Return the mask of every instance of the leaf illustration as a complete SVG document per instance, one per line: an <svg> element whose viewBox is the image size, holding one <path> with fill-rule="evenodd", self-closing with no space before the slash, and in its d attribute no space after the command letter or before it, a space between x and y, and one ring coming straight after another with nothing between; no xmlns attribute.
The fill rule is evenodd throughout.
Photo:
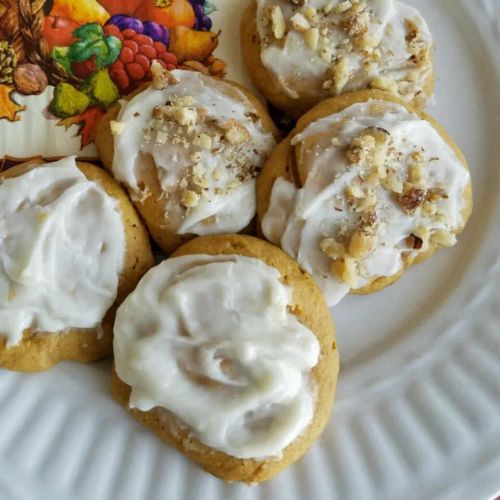
<svg viewBox="0 0 500 500"><path fill-rule="evenodd" d="M81 137L81 150L92 142L92 134L97 121L103 116L104 112L98 107L92 107L75 116L60 120L57 124L59 126L64 126L67 130L73 125L77 125L80 126L76 135Z"/></svg>
<svg viewBox="0 0 500 500"><path fill-rule="evenodd" d="M217 7L212 3L213 2L207 1L204 8L205 12L206 15L208 16L214 12L217 11Z"/></svg>
<svg viewBox="0 0 500 500"><path fill-rule="evenodd" d="M18 114L26 109L26 106L22 106L16 103L12 97L13 88L6 85L0 84L0 119L6 119L13 122L22 119Z"/></svg>

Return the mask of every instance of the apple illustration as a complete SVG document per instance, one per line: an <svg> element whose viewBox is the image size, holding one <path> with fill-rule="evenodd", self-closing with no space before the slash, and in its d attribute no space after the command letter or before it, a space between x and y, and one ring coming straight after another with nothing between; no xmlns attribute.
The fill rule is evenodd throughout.
<svg viewBox="0 0 500 500"><path fill-rule="evenodd" d="M47 43L50 50L57 46L69 46L76 40L72 34L74 30L80 26L80 24L70 19L54 16L47 16L45 19L43 37Z"/></svg>

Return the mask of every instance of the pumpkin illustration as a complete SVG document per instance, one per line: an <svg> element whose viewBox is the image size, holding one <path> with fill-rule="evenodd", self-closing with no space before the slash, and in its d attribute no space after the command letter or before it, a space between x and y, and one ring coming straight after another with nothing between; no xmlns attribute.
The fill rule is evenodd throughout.
<svg viewBox="0 0 500 500"><path fill-rule="evenodd" d="M138 18L144 21L154 21L169 28L176 26L185 26L190 28L194 27L196 20L195 14L193 8L188 0L172 0L168 1L156 0L143 0L141 4L134 14ZM164 2L166 6L162 6Z"/></svg>

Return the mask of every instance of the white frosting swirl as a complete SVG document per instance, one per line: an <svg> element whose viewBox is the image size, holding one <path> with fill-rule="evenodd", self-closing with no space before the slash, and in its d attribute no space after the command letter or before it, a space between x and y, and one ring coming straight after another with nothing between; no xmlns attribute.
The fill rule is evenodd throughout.
<svg viewBox="0 0 500 500"><path fill-rule="evenodd" d="M240 90L222 81L207 77L198 72L178 70L171 72L180 82L160 90L151 87L137 95L130 102L122 102L121 110L117 119L124 127L120 134L115 135L115 151L113 163L113 172L116 178L130 187L139 199L143 194L140 189L142 165L152 158L165 198L157 201L165 204L166 219L165 226L178 234L190 233L200 235L239 231L248 225L255 215L255 176L275 146L273 135L265 131L253 105ZM191 106L206 113L206 119L198 119L196 124L188 129L150 119L154 107L184 96L194 100ZM231 150L224 141L219 141L211 147L202 147L197 139L205 133L213 140L213 122L221 123L235 119L246 128L250 136L249 141ZM182 183L193 176L193 172L202 179L202 187L194 194L196 205L185 208L181 202ZM254 175L243 176L238 167L242 165L252 166Z"/></svg>
<svg viewBox="0 0 500 500"><path fill-rule="evenodd" d="M302 433L312 420L315 406L315 392L311 370L318 362L319 344L314 334L286 310L292 299L292 290L281 283L279 271L257 259L232 255L224 256L190 255L166 260L148 272L117 312L114 334L115 365L118 376L132 387L130 406L145 411L160 407L172 413L204 444L238 458L260 458L276 456Z"/></svg>
<svg viewBox="0 0 500 500"><path fill-rule="evenodd" d="M257 26L261 41L261 60L265 67L276 77L276 81L290 97L296 98L305 96L323 98L330 96L336 91L328 85L328 72L339 58L345 58L348 76L337 93L366 89L373 83L377 89L388 90L380 87L379 77L396 85L392 91L404 100L410 101L419 96L420 103L424 106L429 97L423 93L425 83L432 71L432 58L429 54L434 43L427 24L417 10L396 0L368 0L353 3L365 3L369 19L366 35L368 47L364 48L357 43L355 36L349 35L342 23L346 17L353 15L351 11L335 10L348 2L325 0L310 0L301 9L288 0L257 0ZM280 7L288 30L282 39L276 40L266 10L275 5ZM289 21L298 12L304 12L308 24L320 32L319 41L312 46L308 43L307 30L295 30ZM418 31L418 38L412 47L408 40L408 20ZM426 52L425 60L413 60L414 50ZM312 8L318 13L312 18L307 16L307 11Z"/></svg>
<svg viewBox="0 0 500 500"><path fill-rule="evenodd" d="M355 104L338 113L323 118L312 123L292 139L292 146L302 149L298 156L299 168L305 178L302 189L280 177L274 183L269 208L262 221L262 230L267 239L278 245L297 260L305 270L312 274L324 291L328 305L334 305L353 288L360 289L378 277L392 276L403 268L403 255L413 256L428 249L429 241L439 236L446 246L452 245L455 239L452 233L464 225L463 212L465 205L464 190L470 181L469 172L455 152L444 140L429 122L408 111L401 105L385 101L372 100L366 103ZM361 215L356 205L352 205L346 195L346 189L355 185L363 192L371 190L375 198L374 211L377 220L374 229L376 244L366 257L359 260L358 279L355 286L351 286L331 271L331 259L319 248L322 241L330 236L339 239L355 230ZM384 171L390 175L375 187L371 186L366 166L361 164L349 165L345 155L346 146L370 126L390 133L394 155L384 166ZM407 183L414 161L415 153L421 158L423 181L422 189L441 190L446 194L432 204L418 207L414 213L409 214L403 210L397 194L402 189L387 187L388 179L401 188ZM407 240L413 234L422 238L422 248L409 248Z"/></svg>
<svg viewBox="0 0 500 500"><path fill-rule="evenodd" d="M98 326L116 297L119 276L124 264L125 238L123 225L117 202L97 184L88 180L76 166L74 157L70 157L34 168L21 176L0 180L0 335L6 336L9 346L20 342L24 330L51 332L60 332L70 328L92 328Z"/></svg>

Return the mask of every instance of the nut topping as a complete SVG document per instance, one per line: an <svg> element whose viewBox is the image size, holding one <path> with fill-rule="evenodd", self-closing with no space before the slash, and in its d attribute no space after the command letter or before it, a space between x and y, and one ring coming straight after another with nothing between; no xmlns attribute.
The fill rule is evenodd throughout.
<svg viewBox="0 0 500 500"><path fill-rule="evenodd" d="M243 144L249 141L251 137L249 132L243 124L236 120L231 119L220 124L220 128L224 131L224 137L226 141L230 144L236 145Z"/></svg>
<svg viewBox="0 0 500 500"><path fill-rule="evenodd" d="M405 212L410 215L413 215L417 209L419 207L425 202L426 198L426 192L425 190L405 185L404 190L402 194L398 196L399 203Z"/></svg>
<svg viewBox="0 0 500 500"><path fill-rule="evenodd" d="M171 72L167 70L156 60L154 60L151 65L150 70L151 74L153 77L153 86L157 89L161 90L171 85L175 85L179 83L179 82Z"/></svg>
<svg viewBox="0 0 500 500"><path fill-rule="evenodd" d="M267 8L265 12L266 17L271 21L271 28L274 36L278 41L284 37L286 30L286 25L282 10L278 5L274 5Z"/></svg>

